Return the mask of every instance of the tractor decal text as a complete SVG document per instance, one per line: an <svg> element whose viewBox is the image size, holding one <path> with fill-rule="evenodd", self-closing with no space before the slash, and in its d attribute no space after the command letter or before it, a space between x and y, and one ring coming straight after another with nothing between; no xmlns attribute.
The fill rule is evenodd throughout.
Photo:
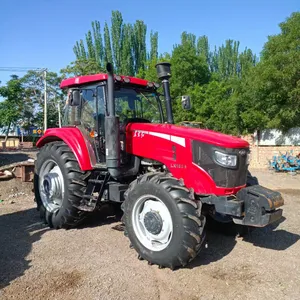
<svg viewBox="0 0 300 300"><path fill-rule="evenodd" d="M133 137L139 138L143 138L144 136L148 134L149 135L161 138L167 140L172 141L172 142L182 146L185 147L186 147L185 138L172 135L156 132L139 130L135 130L134 133Z"/></svg>

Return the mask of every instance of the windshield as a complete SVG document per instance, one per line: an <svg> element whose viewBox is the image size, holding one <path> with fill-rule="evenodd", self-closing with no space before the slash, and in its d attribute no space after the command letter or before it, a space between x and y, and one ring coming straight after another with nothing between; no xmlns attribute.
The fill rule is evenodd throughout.
<svg viewBox="0 0 300 300"><path fill-rule="evenodd" d="M153 123L163 123L163 112L159 98L157 94L143 89L123 88L116 88L115 93L115 107L116 115L118 115L121 123L122 123L128 119L134 118L145 119ZM87 130L92 131L95 129L100 131L104 132L105 103L104 90L104 86L94 85L92 86L87 86L81 90L81 104L78 106L72 106L66 105L63 125L83 125ZM96 128L97 121L99 126L98 130Z"/></svg>
<svg viewBox="0 0 300 300"><path fill-rule="evenodd" d="M161 107L157 94L152 92L136 89L121 88L115 91L115 103L116 113L120 118L121 122L129 118L139 118L146 119L154 123L159 123L163 122L162 118Z"/></svg>

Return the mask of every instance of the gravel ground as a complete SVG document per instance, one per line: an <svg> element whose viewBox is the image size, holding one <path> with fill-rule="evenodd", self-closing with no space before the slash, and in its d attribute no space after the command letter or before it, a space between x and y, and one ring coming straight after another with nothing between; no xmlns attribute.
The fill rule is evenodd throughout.
<svg viewBox="0 0 300 300"><path fill-rule="evenodd" d="M255 171L251 172L258 177L262 185L282 191L285 199L284 218L279 222L266 228L254 230L247 238L239 238L208 232L208 247L186 268L173 271L148 265L145 261L139 261L134 250L130 249L128 239L123 236L123 232L114 229L120 222L112 218L105 218L103 214L94 216L80 228L69 230L51 230L41 224L31 194L31 184L22 184L13 180L9 182L0 182L0 190L3 195L3 201L0 206L0 299L96 299L187 299L191 300L196 299L300 299L300 217L300 175L292 176L285 174L272 174L266 171ZM24 195L16 196L12 205L9 196L23 191Z"/></svg>

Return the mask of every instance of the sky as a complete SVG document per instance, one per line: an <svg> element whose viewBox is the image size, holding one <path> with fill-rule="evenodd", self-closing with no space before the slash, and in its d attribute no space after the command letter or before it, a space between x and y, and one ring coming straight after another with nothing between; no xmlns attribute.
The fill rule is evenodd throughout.
<svg viewBox="0 0 300 300"><path fill-rule="evenodd" d="M74 60L73 46L77 40L84 38L86 32L90 29L92 20L100 20L102 27L105 21L110 22L111 10L118 10L122 13L124 21L132 23L138 19L142 20L146 23L148 36L151 30L159 32L159 53L167 52L172 50L174 44L179 42L181 33L185 31L193 33L197 36L206 35L212 48L220 45L227 39L232 39L240 41L240 49L247 47L259 54L268 36L279 33L278 24L286 19L293 12L300 10L300 0L253 0L249 1L227 0L154 0L148 1L140 0L6 0L1 0L0 23L0 67L34 67L45 68L57 72ZM0 81L4 84L10 78L11 72L0 71ZM20 77L26 73L17 73Z"/></svg>

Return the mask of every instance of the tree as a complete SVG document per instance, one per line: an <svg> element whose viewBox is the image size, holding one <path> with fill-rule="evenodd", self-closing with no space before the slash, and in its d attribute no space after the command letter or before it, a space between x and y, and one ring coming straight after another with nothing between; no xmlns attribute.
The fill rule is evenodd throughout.
<svg viewBox="0 0 300 300"><path fill-rule="evenodd" d="M157 58L158 54L158 32L151 32L150 37L150 50L148 54L146 44L147 27L143 21L137 20L134 24L124 23L122 15L119 11L112 11L111 27L105 21L103 35L101 31L100 21L96 21L92 22L92 30L89 30L85 36L85 40L78 40L73 48L76 59L61 71L64 76L73 76L99 73L105 71L106 62L113 62L116 73L128 75L136 75L140 70L144 70L146 66L147 58L152 59Z"/></svg>
<svg viewBox="0 0 300 300"><path fill-rule="evenodd" d="M152 32L151 30L150 37L150 48L149 59L152 60L157 60L158 56L158 32Z"/></svg>
<svg viewBox="0 0 300 300"><path fill-rule="evenodd" d="M30 103L33 112L33 116L28 123L27 126L31 126L34 125L41 128L43 127L43 122L44 118L43 114L44 106L44 80L42 72L33 71L29 71L25 76L21 78L22 85L25 92L26 103ZM58 106L62 109L63 103L63 91L59 87L61 79L55 72L47 72L47 78L46 76L47 86L47 128L57 127L58 123Z"/></svg>
<svg viewBox="0 0 300 300"><path fill-rule="evenodd" d="M61 73L63 78L74 76L86 75L91 74L96 74L105 71L104 67L101 67L96 61L92 59L88 59L80 58L72 62L64 68L60 70Z"/></svg>
<svg viewBox="0 0 300 300"><path fill-rule="evenodd" d="M113 62L113 57L111 45L111 39L109 29L107 23L105 23L104 30L104 35L105 53L105 62Z"/></svg>
<svg viewBox="0 0 300 300"><path fill-rule="evenodd" d="M201 85L207 83L209 80L209 71L205 61L201 57L197 55L197 51L195 42L196 38L194 35L184 32L181 37L181 44L175 46L173 50L171 59L172 69L172 79L171 77L172 86L171 88L174 99L179 96L185 94L189 88L194 86L197 84Z"/></svg>
<svg viewBox="0 0 300 300"><path fill-rule="evenodd" d="M210 52L208 38L207 36L202 36L197 39L197 55L202 58L203 61L206 62L207 66L211 65L210 64Z"/></svg>
<svg viewBox="0 0 300 300"><path fill-rule="evenodd" d="M112 45L113 53L113 60L115 67L116 72L119 73L121 67L122 49L124 37L123 32L123 21L122 14L118 11L114 11L112 12L111 25L112 23L111 30ZM128 36L125 37L128 38Z"/></svg>
<svg viewBox="0 0 300 300"><path fill-rule="evenodd" d="M124 24L123 28L123 32L121 58L120 68L119 72L122 74L129 75L134 75L134 64L133 51L132 46L133 48L133 42L132 33L133 29L131 24Z"/></svg>
<svg viewBox="0 0 300 300"><path fill-rule="evenodd" d="M281 30L279 34L269 37L263 49L260 61L256 67L252 69L249 75L243 82L241 95L243 106L242 118L248 131L253 131L257 129L272 128L280 129L285 131L293 127L300 126L300 41L299 37L300 27L300 12L292 14L287 20L279 25Z"/></svg>
<svg viewBox="0 0 300 300"><path fill-rule="evenodd" d="M4 101L0 102L0 125L6 127L5 142L6 142L12 125L16 125L22 116L24 112L24 90L21 82L17 75L12 75L10 80L8 81L6 86L0 87L0 94L4 99Z"/></svg>

